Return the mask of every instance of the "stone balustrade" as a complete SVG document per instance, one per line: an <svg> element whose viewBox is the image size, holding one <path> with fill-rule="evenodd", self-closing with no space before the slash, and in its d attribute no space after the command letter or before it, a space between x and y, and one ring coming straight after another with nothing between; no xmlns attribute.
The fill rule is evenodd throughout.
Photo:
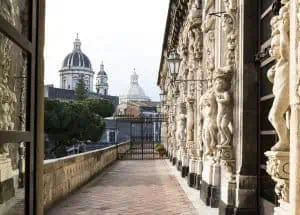
<svg viewBox="0 0 300 215"><path fill-rule="evenodd" d="M129 142L125 142L115 146L113 146L102 149L84 153L65 157L57 159L46 160L44 164L44 208L46 209L50 208L53 204L62 199L86 183L90 180L101 171L110 164L117 160L117 153L124 153L129 150L130 146Z"/></svg>

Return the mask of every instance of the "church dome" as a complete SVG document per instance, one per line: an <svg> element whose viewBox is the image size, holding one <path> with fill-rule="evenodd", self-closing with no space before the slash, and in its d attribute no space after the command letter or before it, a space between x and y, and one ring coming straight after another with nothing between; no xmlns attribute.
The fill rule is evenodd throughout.
<svg viewBox="0 0 300 215"><path fill-rule="evenodd" d="M72 52L66 56L63 62L62 69L68 69L72 68L81 69L92 70L92 67L91 62L87 56L82 52L81 47L81 42L78 37L78 34L77 37L74 42L74 48Z"/></svg>
<svg viewBox="0 0 300 215"><path fill-rule="evenodd" d="M97 75L98 76L107 76L107 74L104 69L104 66L103 61L100 66L100 70Z"/></svg>
<svg viewBox="0 0 300 215"><path fill-rule="evenodd" d="M121 96L120 99L120 101L121 103L131 101L150 101L150 99L145 93L141 86L139 85L138 80L138 76L135 71L134 72L131 76L131 80L129 89L128 89L126 94Z"/></svg>
<svg viewBox="0 0 300 215"><path fill-rule="evenodd" d="M78 37L78 33L77 36L74 42L73 41L74 46L73 51L65 57L62 64L62 68L58 71L60 74L60 86L62 89L75 90L79 80L83 79L85 84L88 91L92 92L93 90L94 84L93 86L94 80L94 72L92 68L91 62L87 56L82 52L81 47L81 42Z"/></svg>

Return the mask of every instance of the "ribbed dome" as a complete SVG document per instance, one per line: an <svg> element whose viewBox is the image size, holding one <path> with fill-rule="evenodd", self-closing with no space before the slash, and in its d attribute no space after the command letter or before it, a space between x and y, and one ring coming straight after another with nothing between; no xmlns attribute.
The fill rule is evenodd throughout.
<svg viewBox="0 0 300 215"><path fill-rule="evenodd" d="M75 39L73 52L72 52L66 56L63 62L62 69L69 69L74 67L78 68L79 67L85 69L92 70L92 66L90 61L88 57L81 51L81 42L78 37Z"/></svg>
<svg viewBox="0 0 300 215"><path fill-rule="evenodd" d="M63 64L62 68L69 67L81 67L89 69L92 69L91 63L89 59L85 54L80 51L81 52L75 51L71 52L73 53L68 54L65 58L63 62Z"/></svg>

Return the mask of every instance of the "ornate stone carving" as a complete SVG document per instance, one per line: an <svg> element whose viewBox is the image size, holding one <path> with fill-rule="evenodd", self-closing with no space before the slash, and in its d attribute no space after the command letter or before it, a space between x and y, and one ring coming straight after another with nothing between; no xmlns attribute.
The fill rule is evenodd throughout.
<svg viewBox="0 0 300 215"><path fill-rule="evenodd" d="M270 149L272 150L265 153L268 158L267 165L267 172L271 175L273 180L276 182L275 191L281 201L289 202L289 132L287 124L286 115L289 109L290 102L289 91L290 89L289 78L290 69L289 71L290 40L289 1L285 0L280 2L283 4L279 11L279 15L273 17L271 21L272 33L270 55L276 59L276 64L270 68L267 74L268 78L273 84L273 88L274 100L269 115L269 120L278 134L278 142Z"/></svg>
<svg viewBox="0 0 300 215"><path fill-rule="evenodd" d="M188 20L189 22L188 36L189 42L189 46L190 60L193 60L202 58L202 53L203 41L201 29L202 21L202 17L201 2L202 1L199 0L195 1L190 12Z"/></svg>
<svg viewBox="0 0 300 215"><path fill-rule="evenodd" d="M213 73L215 69L215 33L216 17L208 14L214 12L215 8L215 0L208 0L205 2L204 11L204 19L201 28L204 34L204 40L206 45L205 48L206 56L205 63L208 82L208 88L212 87L212 79Z"/></svg>
<svg viewBox="0 0 300 215"><path fill-rule="evenodd" d="M188 99L187 106L187 141L194 141L194 106L193 108L194 104L194 99Z"/></svg>
<svg viewBox="0 0 300 215"><path fill-rule="evenodd" d="M200 103L202 111L200 118L202 130L202 138L203 144L205 148L204 156L207 156L212 157L215 155L217 143L217 123L216 119L217 113L217 106L216 99L212 90L208 90L202 97L201 95Z"/></svg>
<svg viewBox="0 0 300 215"><path fill-rule="evenodd" d="M180 144L186 140L186 121L185 108L184 103L181 102L179 105L179 109L177 123L176 139L178 144Z"/></svg>
<svg viewBox="0 0 300 215"><path fill-rule="evenodd" d="M1 77L0 86L0 130L13 130L15 126L14 119L15 107L17 100L15 93L9 88L9 84L8 80L9 74L11 67L11 59L10 55L11 47L11 43L8 39L3 36L2 37L0 41L0 60L1 58L0 67L0 79ZM8 144L2 144L0 147L0 154L3 154L8 155L9 151L8 150Z"/></svg>
<svg viewBox="0 0 300 215"><path fill-rule="evenodd" d="M282 7L279 12L279 15L272 18L271 22L272 28L272 35L270 55L274 57L278 61L268 72L268 79L273 83L273 87L274 101L272 105L271 109L269 113L269 120L275 129L278 135L279 141L270 149L273 151L289 151L289 134L286 120L284 115L287 113L289 106L289 5L288 3Z"/></svg>
<svg viewBox="0 0 300 215"><path fill-rule="evenodd" d="M217 123L220 139L219 145L223 146L227 146L231 144L232 134L230 128L229 130L229 126L232 122L232 101L231 96L229 91L231 87L231 83L232 75L233 71L231 66L224 66L226 67L219 68L214 77L214 92L215 94L218 107L217 119Z"/></svg>
<svg viewBox="0 0 300 215"><path fill-rule="evenodd" d="M232 11L236 10L237 6L237 4L236 0L222 0L224 1L225 9L226 12L229 13Z"/></svg>
<svg viewBox="0 0 300 215"><path fill-rule="evenodd" d="M223 0L226 12L222 16L222 29L225 35L226 51L226 63L224 67L218 68L213 76L214 80L214 94L215 94L218 107L217 120L219 143L217 147L218 149L217 161L219 161L222 166L227 168L227 172L233 173L234 160L232 144L232 134L233 112L233 104L232 97L230 92L232 83L232 78L234 73L236 69L236 53L237 41L235 17L236 1L232 0Z"/></svg>
<svg viewBox="0 0 300 215"><path fill-rule="evenodd" d="M289 152L279 152L269 151L264 154L268 157L267 166L267 170L268 174L272 176L272 178L276 183L275 191L279 198L287 202L288 202L289 198Z"/></svg>

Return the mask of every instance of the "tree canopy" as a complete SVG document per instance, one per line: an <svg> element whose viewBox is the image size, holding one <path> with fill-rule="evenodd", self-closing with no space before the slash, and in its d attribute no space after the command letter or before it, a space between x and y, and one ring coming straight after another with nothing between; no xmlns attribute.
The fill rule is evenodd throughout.
<svg viewBox="0 0 300 215"><path fill-rule="evenodd" d="M94 99L81 100L77 101L67 102L62 102L55 100L51 100L45 99L45 133L47 133L50 139L55 142L56 148L64 147L76 143L80 141L88 141L86 140L96 141L100 140L105 127L105 124L103 118L113 115L114 107L110 101Z"/></svg>

